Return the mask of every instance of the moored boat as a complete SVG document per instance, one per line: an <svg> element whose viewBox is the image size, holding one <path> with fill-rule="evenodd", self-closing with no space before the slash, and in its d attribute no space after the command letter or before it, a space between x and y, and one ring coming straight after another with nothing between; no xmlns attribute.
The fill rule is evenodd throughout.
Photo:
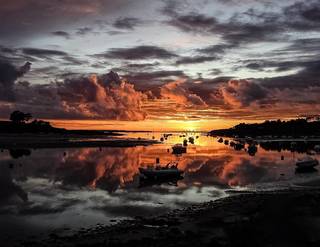
<svg viewBox="0 0 320 247"><path fill-rule="evenodd" d="M172 146L173 153L175 154L179 154L186 153L187 149L186 146L185 146L181 144L174 144L176 145Z"/></svg>
<svg viewBox="0 0 320 247"><path fill-rule="evenodd" d="M194 137L189 137L188 139L191 144L194 144Z"/></svg>
<svg viewBox="0 0 320 247"><path fill-rule="evenodd" d="M254 156L257 151L257 149L256 145L252 144L251 143L248 147L248 151L249 155Z"/></svg>
<svg viewBox="0 0 320 247"><path fill-rule="evenodd" d="M189 140L185 139L183 141L183 146L187 146L188 145L188 141Z"/></svg>
<svg viewBox="0 0 320 247"><path fill-rule="evenodd" d="M144 168L140 167L139 170L141 175L145 178L152 179L156 179L161 178L161 179L165 178L169 178L180 177L183 173L183 171L178 169L177 166L177 164L168 164L164 167L160 167L162 166L158 165L155 167L150 167Z"/></svg>
<svg viewBox="0 0 320 247"><path fill-rule="evenodd" d="M296 163L296 166L299 168L307 169L308 168L313 168L318 165L319 165L319 161L317 159L307 156L301 159L298 159Z"/></svg>

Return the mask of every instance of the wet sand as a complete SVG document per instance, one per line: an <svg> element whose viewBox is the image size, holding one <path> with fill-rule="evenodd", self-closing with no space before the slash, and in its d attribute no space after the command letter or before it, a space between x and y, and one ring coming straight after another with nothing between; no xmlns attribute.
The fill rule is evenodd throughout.
<svg viewBox="0 0 320 247"><path fill-rule="evenodd" d="M29 148L62 148L85 147L131 147L141 145L149 145L154 144L159 142L154 140L127 138L129 139L122 138L118 138L113 136L105 135L90 135L68 134L0 134L0 149L6 149Z"/></svg>
<svg viewBox="0 0 320 247"><path fill-rule="evenodd" d="M161 216L145 218L139 216L133 220L123 220L111 226L98 225L94 228L82 230L71 235L51 233L47 239L36 241L34 237L22 242L22 246L185 246L282 246L298 247L305 246L320 246L320 207L320 189L309 189L298 189L274 192L235 192L229 197L196 205L183 209L175 210Z"/></svg>

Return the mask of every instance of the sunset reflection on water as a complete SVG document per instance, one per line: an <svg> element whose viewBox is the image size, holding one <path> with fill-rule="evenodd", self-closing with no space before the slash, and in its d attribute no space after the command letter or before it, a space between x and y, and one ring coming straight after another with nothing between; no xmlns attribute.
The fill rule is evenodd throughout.
<svg viewBox="0 0 320 247"><path fill-rule="evenodd" d="M260 147L255 155L251 156L244 150L237 151L223 143L218 143L216 138L207 136L201 133L175 133L163 142L155 145L126 148L83 148L31 150L31 154L27 152L21 152L20 158L14 151L4 150L0 155L0 218L13 224L12 227L20 226L24 228L28 225L31 229L37 227L50 228L88 226L100 223L109 223L109 219L116 219L132 217L138 215L160 214L171 209L220 198L226 195L226 191L232 189L257 188L272 189L290 187L301 180L318 178L318 173L306 174L295 174L295 159L304 155L287 151L267 151ZM160 163L178 162L179 166L185 173L183 179L169 183L141 184L138 172L139 167L154 163L156 158L160 158ZM187 153L180 155L174 155L171 148L173 144L181 142L192 135L195 139L195 144L188 144ZM128 133L125 137L155 139L159 140L163 133ZM319 155L314 156L319 159Z"/></svg>

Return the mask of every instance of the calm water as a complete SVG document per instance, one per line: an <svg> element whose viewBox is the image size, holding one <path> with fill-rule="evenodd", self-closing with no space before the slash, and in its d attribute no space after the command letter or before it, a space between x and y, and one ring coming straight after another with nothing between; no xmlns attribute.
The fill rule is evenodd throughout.
<svg viewBox="0 0 320 247"><path fill-rule="evenodd" d="M216 138L204 136L199 133L192 136L199 136L194 145L188 145L187 153L179 156L171 154L171 144L180 143L185 139L178 133L170 137L164 143L145 147L121 148L85 148L63 149L19 150L4 150L0 154L0 229L3 236L18 232L20 236L65 228L74 229L96 225L98 223L109 224L110 220L128 218L139 215L161 214L171 209L183 207L192 204L224 197L227 190L258 189L280 189L292 186L300 186L302 183L318 179L318 172L306 174L295 174L295 160L305 154L281 150L269 151L259 146L256 154L251 156L243 150L237 152L231 147L222 143L218 143ZM139 179L138 168L153 163L158 156L163 164L173 161L179 161L179 168L185 171L184 179L160 184L141 183ZM128 135L132 137L153 138L159 139L162 133L133 133ZM314 155L319 159L320 155Z"/></svg>

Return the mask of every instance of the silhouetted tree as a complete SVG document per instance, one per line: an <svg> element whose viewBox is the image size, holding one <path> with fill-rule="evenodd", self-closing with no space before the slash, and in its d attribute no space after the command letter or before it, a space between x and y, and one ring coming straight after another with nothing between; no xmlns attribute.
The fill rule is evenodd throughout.
<svg viewBox="0 0 320 247"><path fill-rule="evenodd" d="M10 116L10 120L15 123L23 123L29 121L32 117L33 116L29 113L24 113L20 111L16 111L12 112Z"/></svg>
<svg viewBox="0 0 320 247"><path fill-rule="evenodd" d="M260 136L268 136L280 138L283 137L293 137L316 136L320 136L320 121L315 121L309 122L305 119L300 118L287 121L283 121L279 120L273 121L268 120L262 123L250 124L241 123L229 129L214 130L210 132L211 135L224 136L235 136L242 137L249 136L253 137Z"/></svg>

